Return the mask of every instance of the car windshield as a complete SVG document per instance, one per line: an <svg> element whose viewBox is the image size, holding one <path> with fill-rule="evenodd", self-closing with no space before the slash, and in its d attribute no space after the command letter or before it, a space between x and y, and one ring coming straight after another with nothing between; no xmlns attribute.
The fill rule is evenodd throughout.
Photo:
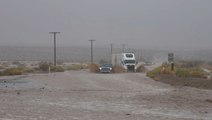
<svg viewBox="0 0 212 120"><path fill-rule="evenodd" d="M104 64L100 67L112 67L112 64Z"/></svg>

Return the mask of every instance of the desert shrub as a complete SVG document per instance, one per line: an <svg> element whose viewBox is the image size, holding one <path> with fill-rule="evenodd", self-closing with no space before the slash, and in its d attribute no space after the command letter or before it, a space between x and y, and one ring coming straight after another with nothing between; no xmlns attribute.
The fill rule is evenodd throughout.
<svg viewBox="0 0 212 120"><path fill-rule="evenodd" d="M112 72L117 73L123 73L128 72L121 66L116 65L116 66L113 67Z"/></svg>
<svg viewBox="0 0 212 120"><path fill-rule="evenodd" d="M39 67L35 67L34 70L35 71L37 72L41 70L40 69Z"/></svg>
<svg viewBox="0 0 212 120"><path fill-rule="evenodd" d="M190 77L191 76L190 73L189 69L182 68L178 68L176 71L176 76L181 77Z"/></svg>
<svg viewBox="0 0 212 120"><path fill-rule="evenodd" d="M20 75L24 73L23 69L21 68L9 68L3 71L3 75Z"/></svg>
<svg viewBox="0 0 212 120"><path fill-rule="evenodd" d="M143 65L139 65L141 66L138 66L136 72L146 72L147 71L145 67Z"/></svg>
<svg viewBox="0 0 212 120"><path fill-rule="evenodd" d="M66 70L61 66L51 66L50 69L51 72L64 72Z"/></svg>
<svg viewBox="0 0 212 120"><path fill-rule="evenodd" d="M39 65L39 69L44 72L48 72L49 70L50 64L47 62L40 62Z"/></svg>
<svg viewBox="0 0 212 120"><path fill-rule="evenodd" d="M18 61L13 61L12 64L16 65L20 65L21 63Z"/></svg>
<svg viewBox="0 0 212 120"><path fill-rule="evenodd" d="M159 72L162 74L170 75L174 75L175 74L175 70L172 71L170 66L168 67L162 67L161 71Z"/></svg>
<svg viewBox="0 0 212 120"><path fill-rule="evenodd" d="M193 69L192 71L191 69L190 75L191 77L200 78L206 78L206 77L203 71L199 69Z"/></svg>
<svg viewBox="0 0 212 120"><path fill-rule="evenodd" d="M35 69L33 68L27 68L23 71L26 73L34 73L35 71Z"/></svg>
<svg viewBox="0 0 212 120"><path fill-rule="evenodd" d="M176 70L172 71L170 65L168 64L163 64L163 65L159 67L154 69L154 70L148 72L147 75L149 77L154 78L160 74L163 75L170 75L178 77L183 77L200 78L206 78L206 76L204 72L200 67L202 64L202 62L194 61L196 62L193 62L186 64L177 63L175 67L175 69ZM186 65L189 68L185 68Z"/></svg>
<svg viewBox="0 0 212 120"><path fill-rule="evenodd" d="M158 67L153 70L148 72L147 71L147 76L151 78L155 78L156 76L160 74L161 70L161 67Z"/></svg>
<svg viewBox="0 0 212 120"><path fill-rule="evenodd" d="M87 65L83 64L72 64L71 66L67 66L66 70L67 69L68 70L77 70L86 69L87 67Z"/></svg>
<svg viewBox="0 0 212 120"><path fill-rule="evenodd" d="M203 71L197 68L193 69L185 68L178 68L176 72L176 76L181 77L186 77L201 78L205 78L206 77Z"/></svg>
<svg viewBox="0 0 212 120"><path fill-rule="evenodd" d="M90 64L89 67L90 72L94 73L98 73L99 71L99 66L96 64Z"/></svg>

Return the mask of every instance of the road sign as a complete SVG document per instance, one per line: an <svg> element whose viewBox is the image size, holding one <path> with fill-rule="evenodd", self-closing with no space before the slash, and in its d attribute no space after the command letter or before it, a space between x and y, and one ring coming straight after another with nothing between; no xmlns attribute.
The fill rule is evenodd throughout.
<svg viewBox="0 0 212 120"><path fill-rule="evenodd" d="M170 62L174 62L174 53L169 53L168 56L168 61Z"/></svg>

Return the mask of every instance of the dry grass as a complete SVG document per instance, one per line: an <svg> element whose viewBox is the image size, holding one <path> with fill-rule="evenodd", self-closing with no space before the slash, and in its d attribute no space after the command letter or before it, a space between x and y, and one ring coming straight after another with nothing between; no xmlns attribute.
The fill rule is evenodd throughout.
<svg viewBox="0 0 212 120"><path fill-rule="evenodd" d="M147 76L151 78L155 78L156 77L160 74L161 69L161 65L160 67L158 67L154 69L151 71L147 72Z"/></svg>
<svg viewBox="0 0 212 120"><path fill-rule="evenodd" d="M161 75L169 75L173 77L188 78L206 78L205 74L204 73L200 68L196 67L197 68L193 68L189 67L191 68L179 67L180 66L175 67L174 71L172 71L170 66L168 65L163 65L159 67L154 69L154 70L148 72L147 75L148 76L152 78L154 78Z"/></svg>
<svg viewBox="0 0 212 120"><path fill-rule="evenodd" d="M24 71L22 68L9 68L5 70L0 74L4 76L13 75L21 75L25 72Z"/></svg>
<svg viewBox="0 0 212 120"><path fill-rule="evenodd" d="M71 65L66 67L67 70L75 70L78 71L76 70L87 69L88 67L88 65L86 64L73 64Z"/></svg>
<svg viewBox="0 0 212 120"><path fill-rule="evenodd" d="M51 72L64 72L66 70L61 66L51 66L50 69Z"/></svg>

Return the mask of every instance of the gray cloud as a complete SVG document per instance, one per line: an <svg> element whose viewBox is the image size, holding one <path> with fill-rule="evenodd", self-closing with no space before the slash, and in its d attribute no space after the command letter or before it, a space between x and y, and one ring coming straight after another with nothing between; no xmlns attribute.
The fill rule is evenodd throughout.
<svg viewBox="0 0 212 120"><path fill-rule="evenodd" d="M110 43L120 45L124 43L132 46L153 47L198 48L211 48L212 40L212 33L211 35L212 27L211 0L18 0L14 1L4 0L0 0L0 14L1 18L0 23L0 45L35 45L40 46L52 44L52 35L48 34L51 31L59 31L62 33L58 37L58 45L65 46L78 45L82 45L84 46L88 44L88 39L96 39L95 45L107 45Z"/></svg>

